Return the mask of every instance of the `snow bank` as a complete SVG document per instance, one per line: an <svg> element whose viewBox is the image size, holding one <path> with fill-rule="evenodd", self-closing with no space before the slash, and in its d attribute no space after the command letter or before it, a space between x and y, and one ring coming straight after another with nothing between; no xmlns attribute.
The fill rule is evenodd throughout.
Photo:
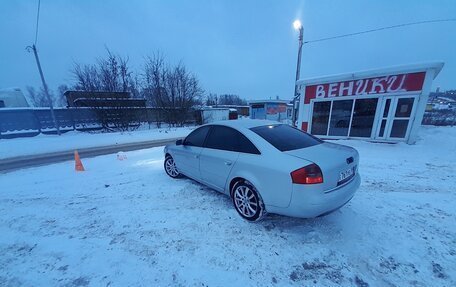
<svg viewBox="0 0 456 287"><path fill-rule="evenodd" d="M30 155L62 151L85 148L105 146L115 144L121 144L179 137L185 137L193 128L183 127L185 128L173 128L151 129L138 130L129 132L103 133L93 133L72 131L62 134L62 136L41 134L34 137L9 139L4 139L0 140L0 159L3 159L12 157Z"/></svg>
<svg viewBox="0 0 456 287"><path fill-rule="evenodd" d="M87 172L75 173L72 161L0 175L0 285L53 286L330 286L456 286L456 210L454 206L456 199L456 129L425 127L419 143L412 146L404 144L379 144L346 140L338 142L358 148L361 156L360 170L364 182L349 205L327 216L308 220L269 215L263 222L252 224L240 219L227 197L187 179L173 180L164 174L162 147L126 153L127 160L119 161L115 154L83 160Z"/></svg>

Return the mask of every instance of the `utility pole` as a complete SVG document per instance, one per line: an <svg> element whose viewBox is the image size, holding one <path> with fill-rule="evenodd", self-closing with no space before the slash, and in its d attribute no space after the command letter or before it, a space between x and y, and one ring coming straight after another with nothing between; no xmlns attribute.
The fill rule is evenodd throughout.
<svg viewBox="0 0 456 287"><path fill-rule="evenodd" d="M40 13L40 6L41 0L38 0L37 15L36 20L35 41L33 45L31 46L27 46L26 49L29 53L31 49L32 50L34 54L38 69L40 75L44 90L46 96L49 103L51 116L58 135L60 136L61 134L59 124L56 118L53 106L53 103L49 93L48 87L45 81L41 66L38 55L36 47L36 45L38 37L39 17Z"/></svg>
<svg viewBox="0 0 456 287"><path fill-rule="evenodd" d="M52 100L49 93L47 84L46 84L42 70L37 51L35 44L31 45L33 46L29 46L25 49L30 52L30 50L32 50L34 54L36 61L38 69L41 79L45 94L49 103L51 116L58 135L60 136L61 134L58 122L56 118L53 106Z"/></svg>
<svg viewBox="0 0 456 287"><path fill-rule="evenodd" d="M293 24L294 28L299 31L299 45L297 61L296 74L294 92L294 94L292 102L293 106L292 107L292 126L296 127L296 114L297 110L296 108L297 102L299 105L299 101L298 88L297 81L299 80L300 76L301 58L303 42L303 27L300 21L296 20Z"/></svg>

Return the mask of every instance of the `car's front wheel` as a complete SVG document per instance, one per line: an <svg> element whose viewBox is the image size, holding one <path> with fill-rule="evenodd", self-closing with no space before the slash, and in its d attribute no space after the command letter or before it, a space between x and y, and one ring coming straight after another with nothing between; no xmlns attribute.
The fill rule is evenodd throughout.
<svg viewBox="0 0 456 287"><path fill-rule="evenodd" d="M265 215L265 211L264 204L259 194L253 185L246 181L239 181L233 186L232 191L232 200L235 208L239 215L245 219L249 221L258 221L262 219Z"/></svg>
<svg viewBox="0 0 456 287"><path fill-rule="evenodd" d="M167 175L173 178L178 178L182 176L179 172L172 157L168 155L169 156L166 156L164 163L164 168Z"/></svg>

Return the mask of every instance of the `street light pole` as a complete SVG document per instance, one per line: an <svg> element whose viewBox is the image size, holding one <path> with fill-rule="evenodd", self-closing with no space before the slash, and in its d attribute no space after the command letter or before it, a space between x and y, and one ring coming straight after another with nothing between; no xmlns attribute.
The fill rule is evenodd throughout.
<svg viewBox="0 0 456 287"><path fill-rule="evenodd" d="M31 45L33 46L28 46L27 49L28 51L32 50L34 54L39 72L44 90L46 96L49 103L51 116L55 127L59 136L61 135L60 128L56 118L53 106L52 100L49 93L47 84L46 84L42 70L39 59L37 51L35 44Z"/></svg>
<svg viewBox="0 0 456 287"><path fill-rule="evenodd" d="M297 113L296 105L299 104L299 99L297 81L299 80L300 76L301 58L303 42L303 27L300 21L296 20L293 24L294 28L299 31L299 45L297 61L296 74L294 92L294 94L292 102L293 106L292 107L292 125L296 127L296 111Z"/></svg>

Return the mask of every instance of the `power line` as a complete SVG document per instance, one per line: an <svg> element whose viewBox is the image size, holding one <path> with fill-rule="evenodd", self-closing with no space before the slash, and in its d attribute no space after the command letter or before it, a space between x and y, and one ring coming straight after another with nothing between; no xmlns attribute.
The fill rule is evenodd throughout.
<svg viewBox="0 0 456 287"><path fill-rule="evenodd" d="M38 32L39 24L40 8L40 2L42 1L38 0L37 16L36 19L36 25L35 40L34 44L35 46L37 42Z"/></svg>
<svg viewBox="0 0 456 287"><path fill-rule="evenodd" d="M314 40L304 41L304 44L311 43L320 42L335 39L358 35L390 29L402 27L414 25L423 24L442 22L451 22L456 21L456 18L452 19L447 19L431 20L414 22L396 25L379 28L352 33L346 34L330 37L322 38Z"/></svg>

